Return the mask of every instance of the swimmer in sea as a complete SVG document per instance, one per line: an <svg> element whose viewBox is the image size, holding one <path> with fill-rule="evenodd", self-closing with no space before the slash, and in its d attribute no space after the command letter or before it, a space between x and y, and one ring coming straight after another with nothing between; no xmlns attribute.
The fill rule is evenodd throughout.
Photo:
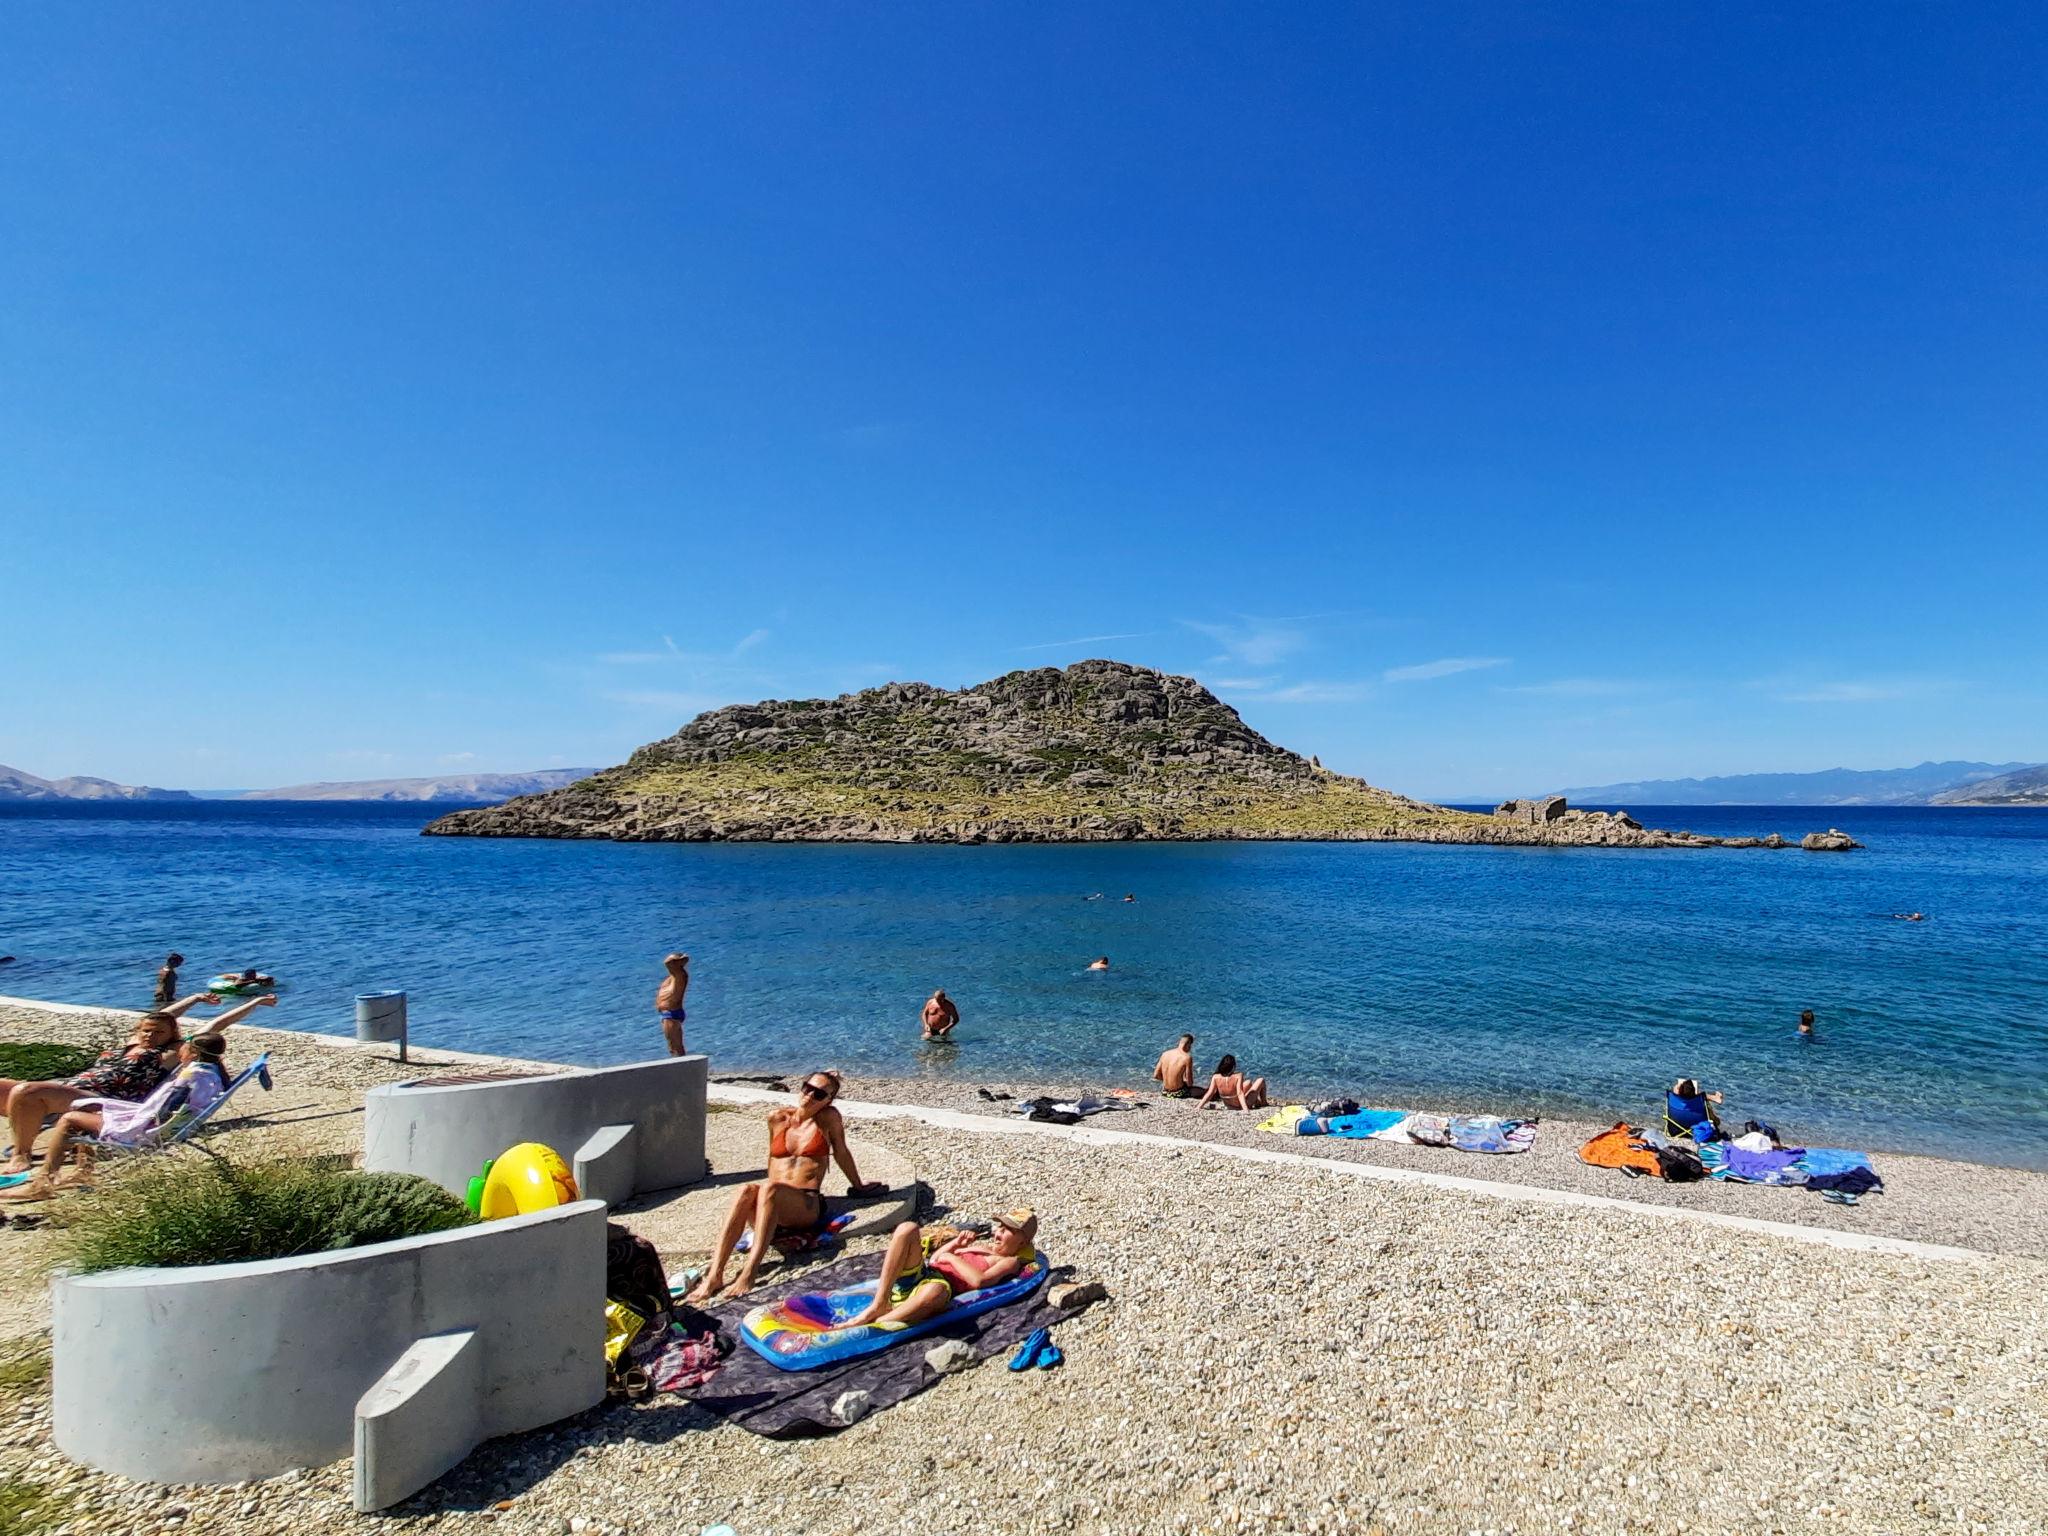
<svg viewBox="0 0 2048 1536"><path fill-rule="evenodd" d="M667 974L657 991L655 1005L662 1023L662 1028L671 1056L685 1055L684 1027L686 1015L685 1000L690 981L688 970L690 956L682 953L671 953L663 959Z"/></svg>
<svg viewBox="0 0 2048 1536"><path fill-rule="evenodd" d="M1804 1038L1813 1038L1815 1034L1815 1014L1813 1010L1808 1009L1802 1011L1799 1017L1797 1028L1798 1035Z"/></svg>
<svg viewBox="0 0 2048 1536"><path fill-rule="evenodd" d="M1124 903L1135 903L1137 899L1134 894L1127 893L1123 899Z"/></svg>
<svg viewBox="0 0 2048 1536"><path fill-rule="evenodd" d="M1093 961L1086 968L1091 971L1107 971L1110 967L1108 956L1102 956Z"/></svg>
<svg viewBox="0 0 2048 1536"><path fill-rule="evenodd" d="M958 1008L942 989L935 990L922 1009L922 1038L928 1041L940 1041L949 1038L951 1031L961 1022Z"/></svg>

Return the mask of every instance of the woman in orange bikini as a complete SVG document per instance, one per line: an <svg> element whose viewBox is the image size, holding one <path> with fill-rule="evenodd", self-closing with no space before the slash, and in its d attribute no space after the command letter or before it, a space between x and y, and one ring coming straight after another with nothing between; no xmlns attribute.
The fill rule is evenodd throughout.
<svg viewBox="0 0 2048 1536"><path fill-rule="evenodd" d="M853 1195L882 1193L886 1186L863 1184L846 1141L843 1117L833 1104L841 1085L837 1072L814 1072L803 1084L796 1105L776 1108L767 1116L770 1139L767 1178L743 1186L735 1196L711 1263L687 1300L700 1303L721 1292L730 1299L749 1291L777 1228L814 1229L822 1221L825 1202L820 1188L829 1162L836 1160ZM741 1234L751 1228L754 1237L736 1279L727 1288L723 1273Z"/></svg>

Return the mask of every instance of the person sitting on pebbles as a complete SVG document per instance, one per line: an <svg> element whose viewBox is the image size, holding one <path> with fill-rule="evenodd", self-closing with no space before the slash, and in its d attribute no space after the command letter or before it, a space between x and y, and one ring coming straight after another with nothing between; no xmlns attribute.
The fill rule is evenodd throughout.
<svg viewBox="0 0 2048 1536"><path fill-rule="evenodd" d="M824 1202L821 1187L829 1162L836 1160L854 1196L885 1194L887 1185L863 1183L847 1143L842 1113L833 1104L842 1084L838 1072L822 1071L811 1074L802 1085L796 1105L774 1108L768 1116L769 1156L766 1178L743 1185L736 1194L709 1267L686 1299L698 1305L721 1293L728 1300L745 1294L751 1287L777 1229L815 1230L824 1222ZM753 1239L736 1279L727 1287L723 1274L742 1233L752 1229Z"/></svg>
<svg viewBox="0 0 2048 1536"><path fill-rule="evenodd" d="M1192 1055L1195 1036L1184 1032L1175 1045L1162 1053L1151 1076L1160 1083L1163 1096L1175 1098L1193 1097L1195 1092L1193 1082L1195 1070Z"/></svg>
<svg viewBox="0 0 2048 1536"><path fill-rule="evenodd" d="M1037 1216L1025 1206L994 1215L988 1239L961 1231L932 1245L918 1223L905 1221L895 1229L883 1260L873 1303L845 1327L880 1324L911 1324L933 1318L946 1311L958 1296L1015 1278L1036 1256Z"/></svg>
<svg viewBox="0 0 2048 1536"><path fill-rule="evenodd" d="M1267 1083L1265 1078L1250 1079L1240 1070L1235 1055L1225 1054L1220 1061L1206 1091L1196 1108L1205 1108L1213 1102L1243 1111L1268 1108Z"/></svg>

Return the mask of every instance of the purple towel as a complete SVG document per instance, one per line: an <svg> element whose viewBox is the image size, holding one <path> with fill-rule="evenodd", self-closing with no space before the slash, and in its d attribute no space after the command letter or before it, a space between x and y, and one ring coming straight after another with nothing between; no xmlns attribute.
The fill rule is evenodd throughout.
<svg viewBox="0 0 2048 1536"><path fill-rule="evenodd" d="M1728 1176L1740 1180L1769 1184L1779 1184L1797 1181L1786 1178L1787 1170L1804 1155L1804 1148L1777 1148L1755 1153L1729 1143L1725 1151L1725 1164Z"/></svg>

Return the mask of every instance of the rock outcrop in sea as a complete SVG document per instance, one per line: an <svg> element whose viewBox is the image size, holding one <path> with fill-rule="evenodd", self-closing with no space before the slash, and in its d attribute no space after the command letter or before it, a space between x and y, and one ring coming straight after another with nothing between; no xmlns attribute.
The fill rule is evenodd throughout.
<svg viewBox="0 0 2048 1536"><path fill-rule="evenodd" d="M1374 840L1651 848L1716 846L1722 840L1645 828L1624 813L1573 810L1561 799L1510 803L1491 815L1457 811L1404 797L1326 768L1267 740L1193 679L1096 659L1065 668L1018 671L958 692L904 682L824 700L771 701L710 711L621 764L561 789L445 816L426 827L427 834L661 841L752 841L966 843L1245 839Z"/></svg>

